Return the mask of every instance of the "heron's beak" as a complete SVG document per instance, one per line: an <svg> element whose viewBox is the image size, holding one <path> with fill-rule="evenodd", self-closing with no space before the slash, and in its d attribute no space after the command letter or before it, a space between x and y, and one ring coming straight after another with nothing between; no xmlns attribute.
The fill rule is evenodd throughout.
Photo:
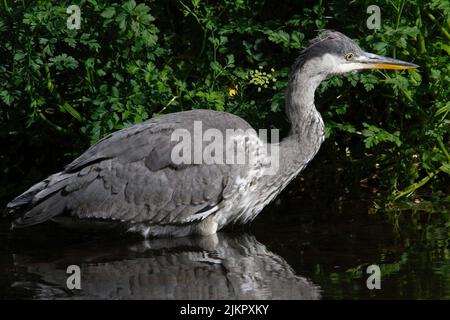
<svg viewBox="0 0 450 320"><path fill-rule="evenodd" d="M397 70L412 69L420 67L415 64L391 58L385 57L370 53L364 52L364 54L355 59L355 62L361 64L361 68L366 69L392 69Z"/></svg>

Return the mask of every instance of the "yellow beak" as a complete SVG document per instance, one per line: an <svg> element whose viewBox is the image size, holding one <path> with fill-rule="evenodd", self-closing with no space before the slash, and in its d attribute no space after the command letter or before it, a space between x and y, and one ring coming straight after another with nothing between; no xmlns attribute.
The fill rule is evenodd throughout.
<svg viewBox="0 0 450 320"><path fill-rule="evenodd" d="M385 57L370 53L365 53L358 58L357 57L357 62L363 64L364 68L371 69L391 69L395 70L414 69L419 67L418 65L396 59Z"/></svg>

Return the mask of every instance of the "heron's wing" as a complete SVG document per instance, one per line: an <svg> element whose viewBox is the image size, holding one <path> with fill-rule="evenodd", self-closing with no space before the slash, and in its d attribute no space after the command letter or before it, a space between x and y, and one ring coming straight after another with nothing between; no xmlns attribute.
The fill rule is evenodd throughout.
<svg viewBox="0 0 450 320"><path fill-rule="evenodd" d="M76 159L65 167L64 171L69 173L78 171L88 165L99 162L103 160L114 159L122 163L129 163L143 158L152 153L167 154L170 156L169 150L173 144L170 141L170 135L176 129L182 126L181 119L176 118L171 121L164 121L168 116L149 120L143 123L115 132L104 138L92 146ZM158 161L167 164L170 158L165 157L164 160L161 156Z"/></svg>
<svg viewBox="0 0 450 320"><path fill-rule="evenodd" d="M193 111L180 112L161 116L113 133L92 146L65 168L64 172L74 172L80 170L85 166L102 160L111 159L116 159L122 163L130 163L136 161L145 157L148 168L154 171L169 165L175 167L185 167L174 164L171 160L171 154L173 147L179 141L171 141L171 136L174 131L178 129L187 130L193 137L195 125L200 126L203 132L209 129L217 130L225 136L226 130L231 129L244 131L252 128L246 121L232 114L207 110L191 110Z"/></svg>
<svg viewBox="0 0 450 320"><path fill-rule="evenodd" d="M215 212L215 208L232 190L232 184L236 177L244 175L247 167L232 165L177 165L172 162L171 153L174 144L171 140L171 134L175 129L182 128L192 132L194 121L202 121L203 129L212 128L225 131L228 127L246 129L250 126L241 119L228 114L197 110L160 117L115 133L88 149L85 153L68 165L64 171L50 177L35 188L12 201L8 206L12 211L15 207L26 208L27 212L16 220L16 225L21 226L39 223L61 213L67 209L79 217L90 217L135 222L146 222L162 224L181 224L203 219Z"/></svg>
<svg viewBox="0 0 450 320"><path fill-rule="evenodd" d="M85 180L78 174L75 180L84 182L80 183L72 183L62 190L62 194L70 198L68 205L69 209L80 217L89 217L135 222L149 222L159 224L181 224L203 219L216 210L215 206L222 201L230 173L226 166L191 166L181 169L166 167L156 171L149 170L144 159L133 163L122 164L112 160L106 160L90 167Z"/></svg>

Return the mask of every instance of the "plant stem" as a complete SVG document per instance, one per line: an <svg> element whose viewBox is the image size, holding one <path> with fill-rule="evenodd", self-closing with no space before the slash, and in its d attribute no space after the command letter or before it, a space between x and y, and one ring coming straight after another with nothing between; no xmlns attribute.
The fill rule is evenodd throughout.
<svg viewBox="0 0 450 320"><path fill-rule="evenodd" d="M427 183L427 182L441 171L446 172L443 168L442 166L437 170L433 172L427 174L429 175L423 178L419 181L409 186L405 189L397 194L394 198L394 200L397 200L402 197L408 195L412 193ZM444 154L449 162L450 162L450 155L447 150L443 142L440 138L437 138L438 144L441 150Z"/></svg>
<svg viewBox="0 0 450 320"><path fill-rule="evenodd" d="M409 195L424 185L433 177L438 173L439 173L440 170L435 170L437 171L427 174L429 175L425 177L419 181L409 186L405 189L397 194L394 198L394 200L397 200L402 197L405 196Z"/></svg>
<svg viewBox="0 0 450 320"><path fill-rule="evenodd" d="M437 138L438 144L441 150L444 154L449 162L450 164L450 155L447 150L441 138L439 137Z"/></svg>
<svg viewBox="0 0 450 320"><path fill-rule="evenodd" d="M420 31L419 35L418 36L418 46L419 52L420 54L424 54L427 52L424 35L424 30L422 16L421 10L422 2L421 0L418 0L416 8L417 18L417 25Z"/></svg>
<svg viewBox="0 0 450 320"><path fill-rule="evenodd" d="M437 20L432 14L428 12L427 15L430 19L432 21L437 25L445 37L449 40L450 40L450 34Z"/></svg>

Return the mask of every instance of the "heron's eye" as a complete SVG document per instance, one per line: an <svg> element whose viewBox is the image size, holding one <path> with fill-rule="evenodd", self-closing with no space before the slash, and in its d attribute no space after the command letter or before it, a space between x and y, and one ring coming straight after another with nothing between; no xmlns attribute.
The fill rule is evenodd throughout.
<svg viewBox="0 0 450 320"><path fill-rule="evenodd" d="M354 55L354 54L350 52L351 53L347 53L345 56L345 58L347 61L351 61L353 59Z"/></svg>

